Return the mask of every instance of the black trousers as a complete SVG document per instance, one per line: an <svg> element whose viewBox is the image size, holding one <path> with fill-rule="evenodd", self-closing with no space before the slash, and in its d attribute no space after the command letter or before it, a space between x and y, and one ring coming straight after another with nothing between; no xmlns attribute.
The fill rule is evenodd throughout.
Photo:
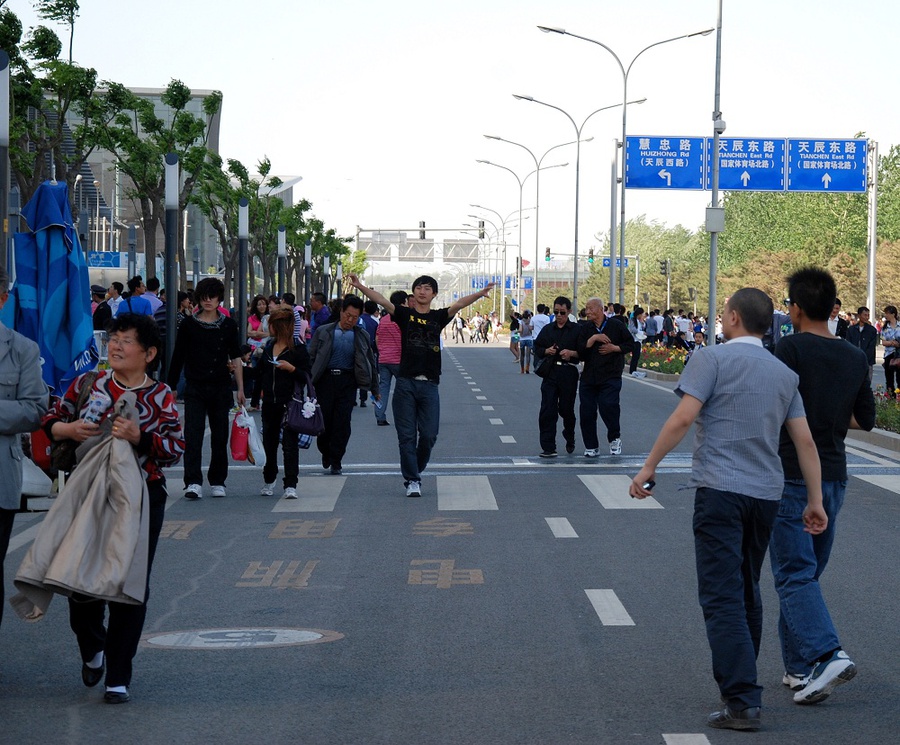
<svg viewBox="0 0 900 745"><path fill-rule="evenodd" d="M567 444L575 444L575 405L578 383L578 372L574 365L559 366L554 378L543 378L541 385L541 402L539 415L540 444L543 451L556 451L556 433L557 419L561 417L563 421L563 436ZM549 361L544 364L555 364Z"/></svg>
<svg viewBox="0 0 900 745"><path fill-rule="evenodd" d="M132 661L136 653L142 632L146 615L146 607L149 596L149 579L156 548L163 522L167 495L164 483L158 482L148 483L149 496L149 541L147 590L143 604L137 605L104 601L75 593L68 599L70 626L76 636L83 663L92 660L98 652L104 651L106 660L106 686L130 686L132 675ZM104 619L107 606L109 610L109 624L104 628Z"/></svg>
<svg viewBox="0 0 900 745"><path fill-rule="evenodd" d="M211 454L207 478L210 485L224 486L227 478L228 462L229 412L234 403L233 393L227 385L204 385L188 380L185 391L184 433L185 437L184 468L184 485L203 484L202 469L202 447L207 418L209 422Z"/></svg>
<svg viewBox="0 0 900 745"><path fill-rule="evenodd" d="M284 473L283 484L284 488L297 486L299 470L299 455L298 434L288 430L283 430L282 425L286 404L281 404L265 399L262 406L262 435L263 443L266 454L266 464L263 471L264 479L267 484L274 483L278 474L278 464L277 460L279 440L281 440L284 462Z"/></svg>
<svg viewBox="0 0 900 745"><path fill-rule="evenodd" d="M3 566L9 543L16 513L16 510L0 509L0 622L2 622L3 607L5 603L3 575Z"/></svg>
<svg viewBox="0 0 900 745"><path fill-rule="evenodd" d="M340 467L351 435L351 419L356 400L357 384L353 371L345 371L338 376L327 370L316 384L316 393L323 415L326 430L317 437L317 446L323 458L323 465L327 462L333 467Z"/></svg>

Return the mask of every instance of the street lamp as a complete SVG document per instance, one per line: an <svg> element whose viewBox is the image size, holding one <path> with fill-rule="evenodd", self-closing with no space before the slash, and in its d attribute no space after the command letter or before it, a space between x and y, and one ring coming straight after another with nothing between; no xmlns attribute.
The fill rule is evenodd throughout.
<svg viewBox="0 0 900 745"><path fill-rule="evenodd" d="M560 111L568 118L576 132L576 156L575 199L575 218L573 288L572 302L573 306L573 312L577 313L578 309L577 299L578 267L578 244L579 210L580 166L580 155L581 133L588 120L596 114L602 111L622 106L626 108L629 103L643 103L647 98L628 103L626 99L622 104L618 104L602 107L590 113L583 121L580 128L575 122L571 115L560 107L547 103L526 95L512 94L515 99L533 102Z"/></svg>
<svg viewBox="0 0 900 745"><path fill-rule="evenodd" d="M97 250L96 246L100 241L100 192L99 190L101 185L99 180L94 180L93 185L95 189L96 203L95 237L91 247L95 250Z"/></svg>
<svg viewBox="0 0 900 745"><path fill-rule="evenodd" d="M554 33L571 36L600 46L607 50L614 58L618 64L623 77L623 94L622 133L621 146L623 150L621 161L620 202L620 229L619 233L620 247L620 262L619 303L624 304L625 231L625 156L627 112L627 97L628 77L635 61L645 52L654 47L667 43L697 36L707 36L716 29L711 28L701 31L670 38L649 45L637 53L631 60L626 68L617 54L608 46L601 42L569 32L564 29L545 26L537 26L544 33Z"/></svg>
<svg viewBox="0 0 900 745"><path fill-rule="evenodd" d="M487 211L497 216L502 226L501 236L502 242L502 265L498 273L500 277L500 305L501 323L505 323L505 288L506 266L506 224L515 212L515 211L504 217L494 210L477 204L470 204L470 207ZM477 219L481 219L478 215L470 215L469 216Z"/></svg>

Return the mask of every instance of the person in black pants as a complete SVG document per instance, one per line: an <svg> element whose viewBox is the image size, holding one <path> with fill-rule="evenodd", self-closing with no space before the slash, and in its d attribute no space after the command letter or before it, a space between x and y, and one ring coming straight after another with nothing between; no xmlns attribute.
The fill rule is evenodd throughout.
<svg viewBox="0 0 900 745"><path fill-rule="evenodd" d="M294 316L291 309L278 309L269 316L269 331L271 338L265 344L258 367L260 387L265 393L262 408L262 437L267 460L263 473L265 483L261 491L262 496L271 496L278 473L277 455L279 440L281 440L284 462L283 499L296 499L296 489L299 471L299 451L297 435L282 426L286 406L291 400L296 382L304 383L310 370L309 357L305 344L294 344Z"/></svg>
<svg viewBox="0 0 900 745"><path fill-rule="evenodd" d="M570 320L571 302L567 297L561 296L555 299L553 310L556 322L545 325L534 342L535 357L541 369L541 403L539 416L540 443L542 450L539 456L547 458L556 457L556 421L561 416L563 420L563 432L567 453L572 454L575 448L575 404L578 382L578 364L577 342L579 326Z"/></svg>

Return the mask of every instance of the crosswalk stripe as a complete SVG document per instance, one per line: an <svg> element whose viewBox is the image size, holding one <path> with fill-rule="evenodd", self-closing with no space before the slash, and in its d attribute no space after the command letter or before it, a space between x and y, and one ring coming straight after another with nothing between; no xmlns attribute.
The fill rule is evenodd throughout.
<svg viewBox="0 0 900 745"><path fill-rule="evenodd" d="M631 481L631 477L624 475L578 475L580 479L605 509L663 509L663 506L652 497L648 497L642 500L631 498L628 492Z"/></svg>
<svg viewBox="0 0 900 745"><path fill-rule="evenodd" d="M438 496L438 511L471 510L498 510L498 506L487 476L436 476Z"/></svg>
<svg viewBox="0 0 900 745"><path fill-rule="evenodd" d="M591 589L585 591L594 609L604 626L635 626L634 622L612 589Z"/></svg>
<svg viewBox="0 0 900 745"><path fill-rule="evenodd" d="M297 489L298 498L294 500L278 499L271 512L333 512L334 508L346 481L347 476L330 476L326 477L299 477Z"/></svg>
<svg viewBox="0 0 900 745"><path fill-rule="evenodd" d="M666 745L710 745L710 742L704 734L662 734Z"/></svg>
<svg viewBox="0 0 900 745"><path fill-rule="evenodd" d="M548 517L544 518L555 538L578 538L578 535L567 518L554 518Z"/></svg>
<svg viewBox="0 0 900 745"><path fill-rule="evenodd" d="M893 475L858 475L857 478L878 487L892 492L896 494L900 494L900 484L898 484L897 476Z"/></svg>
<svg viewBox="0 0 900 745"><path fill-rule="evenodd" d="M505 444L512 444L516 443L515 437L511 435L501 435L500 438L501 442Z"/></svg>

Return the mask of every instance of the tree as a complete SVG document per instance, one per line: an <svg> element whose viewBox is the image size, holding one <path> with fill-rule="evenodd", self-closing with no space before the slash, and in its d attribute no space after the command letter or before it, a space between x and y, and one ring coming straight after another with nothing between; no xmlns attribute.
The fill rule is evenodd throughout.
<svg viewBox="0 0 900 745"><path fill-rule="evenodd" d="M73 59L73 48L75 19L79 16L79 4L77 0L36 0L35 5L36 12L40 18L66 24L69 28L69 52L68 61L71 66Z"/></svg>
<svg viewBox="0 0 900 745"><path fill-rule="evenodd" d="M109 83L103 98L106 110L117 112L111 120L98 121L95 131L97 141L117 157L119 169L131 179L132 186L125 190L126 197L136 200L140 206L145 242L145 253L148 276L155 276L156 244L156 229L165 226L165 181L164 158L169 152L178 154L182 185L179 192L179 210L184 209L196 183L197 177L208 155L207 147L211 121L221 108L222 94L218 90L204 98L202 103L203 119L186 110L193 97L191 90L179 80L172 80L160 96L160 102L171 110L166 121L157 115L154 104L150 99L139 97L121 84ZM186 264L183 246L179 246L182 285L186 282Z"/></svg>

